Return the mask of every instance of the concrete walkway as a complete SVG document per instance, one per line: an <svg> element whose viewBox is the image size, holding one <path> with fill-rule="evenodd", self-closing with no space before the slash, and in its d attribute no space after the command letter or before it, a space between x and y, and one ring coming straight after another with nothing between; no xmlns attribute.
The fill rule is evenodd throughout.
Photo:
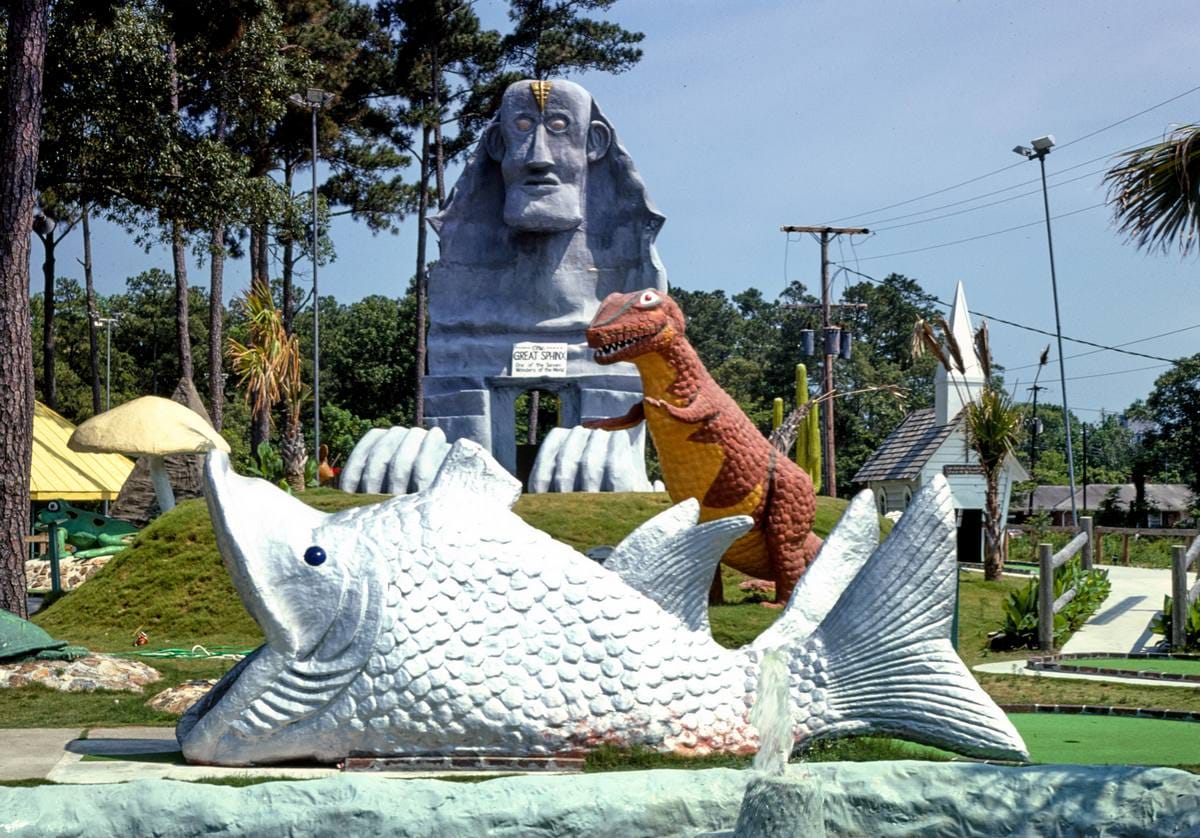
<svg viewBox="0 0 1200 838"><path fill-rule="evenodd" d="M1169 595L1171 587L1171 571L1166 569L1152 569L1105 565L1112 588L1109 596L1097 611L1068 641L1061 651L1066 654L1106 652L1141 652L1154 651L1155 644L1164 638L1149 631L1151 621L1162 609L1164 596Z"/></svg>
<svg viewBox="0 0 1200 838"><path fill-rule="evenodd" d="M271 766L256 768L236 768L184 764L172 727L92 728L88 730L80 727L37 729L0 729L0 780L49 780L57 783L80 784L116 783L142 779L197 780L224 777L264 777L298 779L316 779L345 773L336 767L302 766ZM374 777L393 778L437 778L485 774L496 777L529 772L494 769L422 770L362 772ZM538 770L537 774L573 773Z"/></svg>

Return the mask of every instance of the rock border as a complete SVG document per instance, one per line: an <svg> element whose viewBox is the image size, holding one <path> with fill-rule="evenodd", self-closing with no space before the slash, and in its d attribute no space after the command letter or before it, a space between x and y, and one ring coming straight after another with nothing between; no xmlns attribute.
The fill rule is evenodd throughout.
<svg viewBox="0 0 1200 838"><path fill-rule="evenodd" d="M1200 711L1191 711L1151 708L1138 708L1115 706L1059 704L1050 705L1038 704L999 704L1000 709L1007 713L1042 713L1072 715L1114 716L1192 722L1200 722Z"/></svg>
<svg viewBox="0 0 1200 838"><path fill-rule="evenodd" d="M1052 671L1075 674L1101 675L1157 681L1169 681L1195 683L1200 683L1200 674L1149 672L1141 670L1123 669L1073 665L1068 661L1086 659L1151 659L1200 661L1200 654L1137 652L1123 653L1111 652L1109 653L1065 653L1031 658L1027 660L1027 668L1038 671Z"/></svg>

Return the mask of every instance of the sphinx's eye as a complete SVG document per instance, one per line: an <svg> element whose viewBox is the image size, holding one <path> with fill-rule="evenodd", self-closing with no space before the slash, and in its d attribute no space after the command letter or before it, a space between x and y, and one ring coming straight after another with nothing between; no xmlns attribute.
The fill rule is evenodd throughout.
<svg viewBox="0 0 1200 838"><path fill-rule="evenodd" d="M514 120L514 124L518 131L527 132L532 129L534 123L532 119L526 116L519 116Z"/></svg>
<svg viewBox="0 0 1200 838"><path fill-rule="evenodd" d="M317 545L308 547L304 554L304 560L311 566L318 566L324 563L326 559L326 553L323 548Z"/></svg>
<svg viewBox="0 0 1200 838"><path fill-rule="evenodd" d="M661 296L656 291L648 290L643 293L639 299L639 306L643 308L652 308L658 306L662 300Z"/></svg>
<svg viewBox="0 0 1200 838"><path fill-rule="evenodd" d="M566 117L559 115L555 115L548 118L545 122L547 129L554 133L560 133L566 130L569 124Z"/></svg>

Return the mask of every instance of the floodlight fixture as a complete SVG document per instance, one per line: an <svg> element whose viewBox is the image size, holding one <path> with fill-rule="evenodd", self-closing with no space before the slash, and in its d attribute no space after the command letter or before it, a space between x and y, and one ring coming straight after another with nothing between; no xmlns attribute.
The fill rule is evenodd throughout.
<svg viewBox="0 0 1200 838"><path fill-rule="evenodd" d="M1049 151L1056 144L1053 135L1046 135L1030 141L1035 151L1045 153Z"/></svg>
<svg viewBox="0 0 1200 838"><path fill-rule="evenodd" d="M319 109L323 108L330 103L335 96L335 94L315 88L310 88L302 93L297 93L293 94L289 97L289 101L298 106Z"/></svg>

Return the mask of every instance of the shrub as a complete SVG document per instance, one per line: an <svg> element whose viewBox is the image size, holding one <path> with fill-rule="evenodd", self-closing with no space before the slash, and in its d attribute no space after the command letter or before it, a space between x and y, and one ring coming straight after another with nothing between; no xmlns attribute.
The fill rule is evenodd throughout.
<svg viewBox="0 0 1200 838"><path fill-rule="evenodd" d="M291 487L286 478L286 469L281 455L271 443L264 441L258 447L257 451L258 457L256 462L252 461L245 466L244 473L248 476L256 477L267 480L287 492L292 493ZM308 487L317 487L317 464L310 456L305 463L304 484Z"/></svg>
<svg viewBox="0 0 1200 838"><path fill-rule="evenodd" d="M1058 648L1069 634L1078 629L1100 606L1111 591L1107 571L1098 569L1084 570L1080 561L1075 559L1057 568L1054 573L1054 595L1056 599L1072 587L1078 589L1075 597L1054 616L1053 645ZM1000 631L992 637L991 647L996 650L1024 648L1038 649L1038 605L1041 579L1032 579L1025 587L1011 592L1003 604L1003 621Z"/></svg>
<svg viewBox="0 0 1200 838"><path fill-rule="evenodd" d="M1200 599L1190 605L1185 611L1184 644L1182 649L1172 649L1172 651L1181 651L1200 648ZM1161 613L1156 615L1151 625L1151 632L1165 636L1165 644L1169 645L1173 624L1173 615L1172 611L1173 601L1172 596L1165 596L1163 609Z"/></svg>

